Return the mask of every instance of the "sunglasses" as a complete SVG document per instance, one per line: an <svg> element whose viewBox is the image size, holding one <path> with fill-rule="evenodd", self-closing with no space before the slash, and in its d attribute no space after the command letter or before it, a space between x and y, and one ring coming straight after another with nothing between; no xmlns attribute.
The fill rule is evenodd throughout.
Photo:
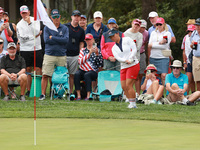
<svg viewBox="0 0 200 150"><path fill-rule="evenodd" d="M159 23L157 24L155 25L157 26L161 26L163 25Z"/></svg>
<svg viewBox="0 0 200 150"><path fill-rule="evenodd" d="M192 31L187 31L187 33L194 32Z"/></svg>
<svg viewBox="0 0 200 150"><path fill-rule="evenodd" d="M53 19L59 18L61 16L52 16Z"/></svg>
<svg viewBox="0 0 200 150"><path fill-rule="evenodd" d="M171 67L174 69L180 69L180 67Z"/></svg>
<svg viewBox="0 0 200 150"><path fill-rule="evenodd" d="M0 42L0 44L3 44L3 42Z"/></svg>

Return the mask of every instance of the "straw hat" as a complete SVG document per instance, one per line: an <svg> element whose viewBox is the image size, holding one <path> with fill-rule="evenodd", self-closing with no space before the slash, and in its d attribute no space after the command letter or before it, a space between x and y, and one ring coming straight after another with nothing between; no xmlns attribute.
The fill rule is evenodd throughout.
<svg viewBox="0 0 200 150"><path fill-rule="evenodd" d="M189 19L187 23L185 24L188 24L186 25L195 24L195 19Z"/></svg>

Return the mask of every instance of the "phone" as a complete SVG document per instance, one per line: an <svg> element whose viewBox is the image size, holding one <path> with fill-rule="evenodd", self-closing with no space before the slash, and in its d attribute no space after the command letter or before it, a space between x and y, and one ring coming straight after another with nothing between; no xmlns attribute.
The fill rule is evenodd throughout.
<svg viewBox="0 0 200 150"><path fill-rule="evenodd" d="M97 43L93 43L93 48L97 47Z"/></svg>
<svg viewBox="0 0 200 150"><path fill-rule="evenodd" d="M147 70L147 75L151 73L151 70Z"/></svg>
<svg viewBox="0 0 200 150"><path fill-rule="evenodd" d="M4 19L4 23L7 23L8 21L8 19Z"/></svg>

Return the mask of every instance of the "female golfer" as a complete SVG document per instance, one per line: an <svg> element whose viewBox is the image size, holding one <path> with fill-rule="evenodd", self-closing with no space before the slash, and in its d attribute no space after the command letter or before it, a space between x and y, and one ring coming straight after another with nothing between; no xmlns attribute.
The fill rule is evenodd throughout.
<svg viewBox="0 0 200 150"><path fill-rule="evenodd" d="M121 64L120 78L121 82L122 89L123 89L126 96L129 100L130 104L129 104L128 108L137 108L136 105L136 97L135 92L133 88L133 84L134 84L140 69L140 67L138 59L136 57L137 49L135 44L133 40L129 37L122 37L122 39L119 35L119 31L115 29L111 29L108 33L111 40L115 42L114 46L112 48L112 52L114 56Z"/></svg>

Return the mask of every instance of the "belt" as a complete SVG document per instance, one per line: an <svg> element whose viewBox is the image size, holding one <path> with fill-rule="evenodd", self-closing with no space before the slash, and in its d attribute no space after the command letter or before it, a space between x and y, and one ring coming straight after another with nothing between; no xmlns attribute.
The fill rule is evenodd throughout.
<svg viewBox="0 0 200 150"><path fill-rule="evenodd" d="M145 52L145 51L141 53L140 54L146 53Z"/></svg>

